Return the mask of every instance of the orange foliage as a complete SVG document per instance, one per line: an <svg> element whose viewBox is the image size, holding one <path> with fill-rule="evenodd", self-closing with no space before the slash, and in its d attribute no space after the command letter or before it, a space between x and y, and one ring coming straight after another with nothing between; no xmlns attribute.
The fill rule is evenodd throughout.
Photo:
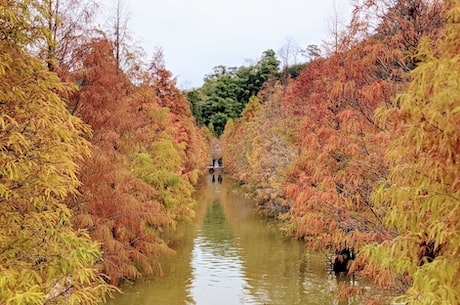
<svg viewBox="0 0 460 305"><path fill-rule="evenodd" d="M297 235L308 237L315 246L324 247L334 240L345 241L342 233L357 232L351 238L350 243L370 241L370 232L382 231L380 220L373 213L369 197L374 183L386 175L384 159L385 147L388 136L373 121L373 111L381 103L390 100L398 86L389 81L378 79L373 72L377 69L374 61L367 60L367 50L364 43L343 54L333 56L312 65L313 72L321 75L320 81L311 81L310 67L303 71L297 80L293 82L286 96L286 106L292 108L290 96L299 92L306 81L309 85L312 94L303 97L307 102L301 106L304 115L300 140L301 156L294 165L286 187L287 195L294 199L290 215L300 221ZM312 222L320 222L322 226L311 226Z"/></svg>
<svg viewBox="0 0 460 305"><path fill-rule="evenodd" d="M270 206L277 213L290 212L282 215L288 220L285 229L299 238L305 239L310 246L319 249L339 250L350 247L359 253L363 246L373 242L380 243L393 238L397 233L383 221L387 211L379 206L374 205L371 195L379 183L387 177L389 165L386 156L391 142L397 134L390 132L392 121L386 120L386 125L380 125L381 117L377 123L375 116L376 109L391 108L395 98L411 80L406 72L413 70L420 63L414 54L422 36L437 37L442 23L442 6L439 1L401 1L397 0L371 1L358 1L351 24L339 50L326 58L318 58L309 63L296 79L290 81L286 88L279 89L276 94L268 94L259 108L253 107L238 120L227 125L223 135L226 168L246 183L264 208ZM397 277L387 270L377 268L359 255L349 271L358 272L377 278L377 282L383 286L396 286L399 292L410 282L411 278ZM278 202L282 202L282 209L275 210Z"/></svg>
<svg viewBox="0 0 460 305"><path fill-rule="evenodd" d="M77 213L74 222L77 228L86 228L93 238L101 243L105 255L101 268L115 284L124 279L135 279L143 273L151 274L155 271L152 266L159 256L174 253L162 239L162 231L167 226L172 226L179 218L192 216L192 184L196 183L199 175L207 161L207 151L199 130L195 125L185 97L175 88L173 80L169 80L170 72L165 69L155 71L162 76L161 82L148 83L154 77L145 72L145 83L136 86L132 84L124 73L118 71L110 42L104 39L96 39L80 50L83 68L72 75L81 89L68 105L74 114L79 116L93 128L92 155L82 166L80 195L72 206ZM169 155L171 160L165 160L164 155ZM160 149L171 149L170 153Z"/></svg>
<svg viewBox="0 0 460 305"><path fill-rule="evenodd" d="M345 242L357 248L372 241L381 241L391 236L392 232L388 231L382 222L383 211L374 208L370 196L377 182L387 176L387 167L385 155L391 135L374 121L374 110L381 105L390 104L407 80L405 72L417 63L407 53L413 50L421 36L426 34L435 35L439 18L428 20L422 18L431 18L438 6L428 7L419 3L414 6L417 22L406 22L407 4L398 1L394 7L387 7L387 14L383 15L377 34L365 36L360 32L359 38L349 50L312 62L290 85L284 99L284 106L293 115L302 115L301 134L299 144L302 153L295 163L287 180L286 189L287 195L294 200L291 209L292 220L296 225L294 231L297 236L305 237L313 246L322 248ZM368 2L355 12L355 19L350 28L351 33L363 24L357 21L364 11L373 9L372 4ZM395 22L399 22L399 26L405 29L406 36L402 37L400 32L394 30Z"/></svg>
<svg viewBox="0 0 460 305"><path fill-rule="evenodd" d="M245 183L247 188L254 196L259 208L269 215L273 216L289 211L289 204L284 194L282 186L286 169L295 158L296 154L291 142L294 137L293 130L288 127L293 126L294 121L282 112L280 100L283 93L282 87L275 85L274 87L263 89L258 96L265 99L263 107L258 97L252 97L243 112L243 117L233 125L233 121L228 122L222 137L224 145L224 157L226 169L241 182Z"/></svg>

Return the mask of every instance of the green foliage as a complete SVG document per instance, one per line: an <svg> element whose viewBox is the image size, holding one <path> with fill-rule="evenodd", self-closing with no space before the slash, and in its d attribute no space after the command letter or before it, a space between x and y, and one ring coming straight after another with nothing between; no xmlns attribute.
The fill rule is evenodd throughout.
<svg viewBox="0 0 460 305"><path fill-rule="evenodd" d="M276 55L273 50L269 49L269 50L263 52L263 56L256 65L256 70L258 78L255 84L261 87L270 77L279 78L280 76L279 70L280 60L276 59Z"/></svg>
<svg viewBox="0 0 460 305"><path fill-rule="evenodd" d="M211 122L214 129L215 135L220 136L228 119L235 119L239 117L245 106L248 102L251 96L256 95L265 83L271 79L276 79L280 77L279 68L280 63L276 58L274 50L266 50L257 64L247 67L243 66L239 68L228 68L224 66L219 66L214 68L214 73L206 77L203 87L187 92L187 97L190 102L192 112L197 122L201 125L208 126Z"/></svg>
<svg viewBox="0 0 460 305"><path fill-rule="evenodd" d="M299 77L300 72L305 69L305 67L309 64L305 63L301 63L303 64L298 64L292 65L286 68L286 72L289 76L289 78L296 78L298 75Z"/></svg>
<svg viewBox="0 0 460 305"><path fill-rule="evenodd" d="M214 132L217 137L220 137L223 131L225 126L228 119L228 117L225 113L219 112L218 113L214 113L210 118L210 124L213 124L210 126L213 126Z"/></svg>
<svg viewBox="0 0 460 305"><path fill-rule="evenodd" d="M150 184L154 182L153 177L149 176L153 171L153 161L150 155L151 154L149 154L145 152L141 152L143 153L138 153L134 156L134 160L132 165L131 166L132 172L138 177L139 177L146 182Z"/></svg>
<svg viewBox="0 0 460 305"><path fill-rule="evenodd" d="M460 182L459 178L460 150L458 143L460 136L459 124L460 120L460 88L459 84L460 74L460 26L460 1L447 1L450 10L448 16L449 22L442 34L443 39L432 41L426 38L420 42L417 58L421 63L411 74L412 80L407 89L395 101L394 107L389 110L381 109L379 113L381 117L389 116L386 120L395 124L394 132L399 136L393 143L388 155L393 164L390 175L374 195L375 201L381 209L385 209L386 213L384 222L396 232L397 237L380 245L372 245L367 248L366 253L372 262L381 268L390 270L396 278L403 278L408 288L403 290L403 295L397 300L406 304L460 304L460 287L458 279L460 272L460 228L459 224Z"/></svg>
<svg viewBox="0 0 460 305"><path fill-rule="evenodd" d="M2 5L0 21L7 20L8 31L2 30L0 45L0 206L0 304L93 304L101 300L110 289L94 268L95 264L101 257L99 245L91 240L84 231L75 231L71 223L72 213L65 204L69 196L75 196L80 182L77 178L77 163L89 154L90 145L85 139L90 133L89 128L67 111L64 101L57 95L71 91L71 87L62 83L54 73L50 73L40 60L36 59L27 52L27 46L32 39L29 35L35 31L46 31L32 26L26 6L31 1L21 2L10 1L6 7Z"/></svg>
<svg viewBox="0 0 460 305"><path fill-rule="evenodd" d="M188 213L192 214L191 208L193 207L194 203L190 197L193 187L191 183L181 175L181 160L179 152L175 147L169 136L164 134L161 138L153 142L151 147L148 151L140 153L136 153L131 167L134 174L153 187L157 191L159 195L158 199L164 207L172 212L178 207L190 209Z"/></svg>

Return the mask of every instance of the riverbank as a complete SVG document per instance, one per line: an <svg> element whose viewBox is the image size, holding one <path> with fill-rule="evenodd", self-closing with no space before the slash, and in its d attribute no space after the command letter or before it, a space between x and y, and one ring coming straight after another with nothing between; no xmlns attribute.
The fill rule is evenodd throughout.
<svg viewBox="0 0 460 305"><path fill-rule="evenodd" d="M364 304L357 298L340 301L336 298L339 286L352 284L363 287L364 291L372 291L373 287L360 280L347 278L337 278L326 270L327 262L324 254L306 249L303 243L294 239L284 237L280 234L277 221L263 217L256 212L253 204L234 180L224 176L222 183L212 182L212 175L208 174L199 186L196 193L197 206L195 208L196 216L193 222L182 223L168 241L176 252L175 256L160 260L163 276L143 279L134 283L126 283L122 286L123 294L108 302L109 305L165 305L193 304L200 305L235 305L239 304L252 305L274 304L281 305L338 304L357 305Z"/></svg>

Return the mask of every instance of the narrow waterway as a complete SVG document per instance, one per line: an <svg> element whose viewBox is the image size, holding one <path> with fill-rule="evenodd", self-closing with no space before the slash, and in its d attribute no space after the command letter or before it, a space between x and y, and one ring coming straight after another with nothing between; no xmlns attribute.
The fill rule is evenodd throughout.
<svg viewBox="0 0 460 305"><path fill-rule="evenodd" d="M164 276L123 285L122 289L124 293L109 301L109 305L240 305L316 305L320 304L347 305L356 305L360 303L351 299L339 302L336 297L337 288L340 284L335 277L326 271L326 259L323 254L310 251L304 247L302 243L288 238L283 238L276 227L276 223L262 218L253 211L253 206L234 183L223 177L223 181L218 180L217 174L213 177L209 174L197 192L198 205L194 222L181 225L174 239L170 241L177 254L162 261L161 266ZM353 282L359 286L363 283ZM343 279L339 281L350 281Z"/></svg>

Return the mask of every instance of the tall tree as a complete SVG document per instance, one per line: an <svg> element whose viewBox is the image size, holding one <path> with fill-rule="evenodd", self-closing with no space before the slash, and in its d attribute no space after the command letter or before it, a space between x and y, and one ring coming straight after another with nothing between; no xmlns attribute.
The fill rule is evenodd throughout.
<svg viewBox="0 0 460 305"><path fill-rule="evenodd" d="M295 147L292 140L297 136L295 129L296 119L290 116L286 116L282 109L281 102L283 87L278 84L273 87L270 86L260 92L259 97L251 97L240 118L234 122L230 121L226 126L222 138L224 146L223 151L225 161L226 171L245 184L248 191L253 195L253 199L257 204L258 209L271 216L277 216L289 210L289 204L283 189L286 171L297 155Z"/></svg>
<svg viewBox="0 0 460 305"><path fill-rule="evenodd" d="M115 58L118 69L122 68L128 52L128 41L129 37L128 30L128 24L130 16L129 10L124 0L114 0L112 8L111 24L112 30Z"/></svg>
<svg viewBox="0 0 460 305"><path fill-rule="evenodd" d="M280 61L276 58L276 54L274 50L270 49L263 52L262 58L258 61L255 67L256 69L257 77L256 84L258 87L260 89L264 83L268 81L271 78L278 79L280 75Z"/></svg>
<svg viewBox="0 0 460 305"><path fill-rule="evenodd" d="M305 49L301 50L301 54L309 61L313 61L313 60L318 58L321 56L321 52L320 48L317 45L313 44L309 44Z"/></svg>
<svg viewBox="0 0 460 305"><path fill-rule="evenodd" d="M327 40L323 42L325 49L328 54L333 54L342 51L345 46L343 43L344 36L346 35L346 22L345 17L344 8L338 5L336 0L333 0L332 5L328 19L328 36Z"/></svg>
<svg viewBox="0 0 460 305"><path fill-rule="evenodd" d="M247 67L242 66L240 68L220 66L214 68L214 72L206 77L203 87L188 92L188 97L190 101L194 116L200 124L207 125L212 124L217 136L219 136L223 130L228 119L234 119L238 118L251 97L257 94L266 82L272 79L274 80L279 78L279 62L273 50L267 50L263 54L260 60L254 65Z"/></svg>
<svg viewBox="0 0 460 305"><path fill-rule="evenodd" d="M73 219L77 227L87 229L93 238L101 243L105 255L100 267L109 275L109 279L114 285L125 279L136 279L142 274L154 274L159 257L173 253L161 235L165 227L172 226L179 220L192 215L192 190L206 161L207 153L198 129L194 124L187 101L176 87L170 71L166 70L161 53L155 55L149 70L143 72L143 84L133 85L126 74L118 69L113 51L113 45L108 39L98 38L82 48L82 69L74 74L75 79L83 85L72 106L78 116L93 127L93 156L83 164L81 174L81 193L72 206L79 214Z"/></svg>
<svg viewBox="0 0 460 305"><path fill-rule="evenodd" d="M143 153L143 147L136 135L136 131L149 123L145 112L152 111L150 107L134 101L131 96L133 89L126 76L118 71L112 43L105 38L97 39L82 47L82 70L73 75L82 85L79 94L74 98L79 100L75 105L75 113L93 128L92 147L92 157L83 164L80 176L83 184L80 188L81 194L75 201L72 207L77 213L73 223L79 228L88 230L93 238L99 242L104 252L104 258L100 267L108 276L108 280L115 285L123 279L136 279L142 272L153 273L154 256L169 254L172 252L160 238L158 228L171 224L171 218L157 200L157 192L142 180L142 175L136 176L139 167L146 167L141 157L136 161L131 161L130 152L134 150Z"/></svg>
<svg viewBox="0 0 460 305"><path fill-rule="evenodd" d="M299 113L305 115L304 122L301 126L301 155L287 184L288 192L295 200L291 210L292 218L298 225L298 233L321 246L330 245L334 239L338 245L346 241L357 246L372 240L387 238L389 233L382 222L382 216L373 206L370 195L376 182L387 176L386 163L384 157L386 146L391 135L378 125L373 117L375 109L382 104L390 105L394 97L408 79L404 72L414 64L411 58L411 45L417 42L421 35L436 36L438 25L435 19L435 12L439 13L439 7L435 3L422 5L416 12L415 22L406 22L408 11L403 9L405 1L398 1L395 7L386 7L387 14L379 27L380 31L376 33L369 33L365 40L361 34L354 45L345 52L334 54L328 58L311 63L292 84L287 93L285 103L292 113ZM395 24L405 25L405 33L412 33L417 25L423 23L431 24L409 39L403 39L398 31L390 31L384 30ZM349 29L354 29L354 23Z"/></svg>
<svg viewBox="0 0 460 305"><path fill-rule="evenodd" d="M431 40L425 37L420 43L416 57L421 62L411 74L412 80L406 90L395 101L391 109L381 108L377 115L397 136L387 156L392 164L389 177L373 195L379 209L385 210L384 223L395 231L396 237L379 245L375 244L367 247L366 252L372 263L372 268L377 268L382 275L388 275L382 282L397 284L402 294L397 301L406 304L460 304L460 285L458 279L460 272L460 210L460 164L460 88L459 84L460 74L459 66L460 62L460 1L445 1L448 8L447 18L448 22L438 39Z"/></svg>
<svg viewBox="0 0 460 305"><path fill-rule="evenodd" d="M298 44L294 41L292 37L286 38L286 43L279 49L277 54L281 58L282 62L282 78L284 83L286 83L290 75L289 72L289 66L296 66L297 64L298 57L301 53L301 49Z"/></svg>
<svg viewBox="0 0 460 305"><path fill-rule="evenodd" d="M74 89L60 81L56 74L50 72L42 61L31 55L29 51L36 38L44 39L49 29L36 26L30 7L37 3L30 1L1 1L0 14L0 125L0 304L93 304L101 300L110 289L94 267L101 256L98 244L92 241L84 230L74 230L71 222L72 214L66 204L70 197L77 195L80 183L77 177L77 163L89 154L90 145L86 139L90 132L89 127L68 112L63 101L57 94Z"/></svg>
<svg viewBox="0 0 460 305"><path fill-rule="evenodd" d="M73 51L78 49L90 36L92 30L91 26L94 15L96 11L97 5L94 1L90 0L85 1L81 0L43 0L41 1L34 1L35 10L37 23L48 30L46 35L36 41L40 55L47 63L49 70L62 73L62 70L70 70L75 68L78 63L78 59L73 56Z"/></svg>

